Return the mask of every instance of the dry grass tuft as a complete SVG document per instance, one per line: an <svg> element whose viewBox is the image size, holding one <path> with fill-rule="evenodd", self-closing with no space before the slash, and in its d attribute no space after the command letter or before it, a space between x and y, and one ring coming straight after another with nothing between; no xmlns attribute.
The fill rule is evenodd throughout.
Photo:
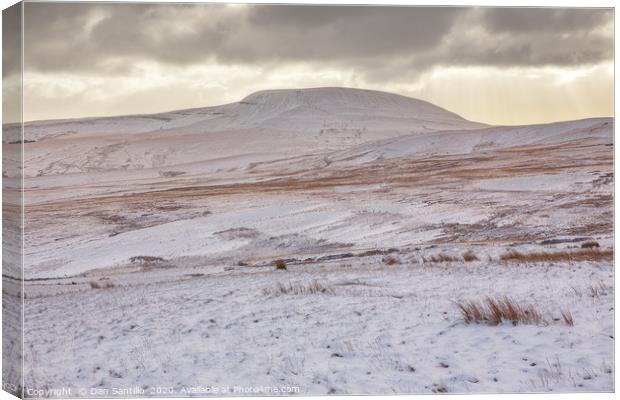
<svg viewBox="0 0 620 400"><path fill-rule="evenodd" d="M283 284L279 282L272 288L267 288L263 291L265 295L289 295L287 294L295 295L318 294L334 294L334 290L327 286L326 286L315 280L308 284L295 283Z"/></svg>
<svg viewBox="0 0 620 400"><path fill-rule="evenodd" d="M479 259L475 254L473 251L469 250L462 254L463 260L467 262L478 261Z"/></svg>
<svg viewBox="0 0 620 400"><path fill-rule="evenodd" d="M567 310L561 310L561 312L562 318L565 324L569 326L574 326L574 321L571 313Z"/></svg>
<svg viewBox="0 0 620 400"><path fill-rule="evenodd" d="M160 257L150 256L134 256L130 258L130 262L133 263L156 263L165 262L166 260Z"/></svg>
<svg viewBox="0 0 620 400"><path fill-rule="evenodd" d="M454 257L441 253L440 254L434 255L427 259L431 262L451 262L460 261L458 258Z"/></svg>
<svg viewBox="0 0 620 400"><path fill-rule="evenodd" d="M600 244L596 241L586 241L581 244L581 248L588 249L596 248L600 248Z"/></svg>
<svg viewBox="0 0 620 400"><path fill-rule="evenodd" d="M90 285L91 289L107 289L115 287L113 283L108 281L109 282L98 283L100 282L90 282Z"/></svg>
<svg viewBox="0 0 620 400"><path fill-rule="evenodd" d="M163 268L171 265L169 263L166 259L160 257L152 256L134 256L129 259L130 264L135 266L139 266L141 269L146 270L156 268Z"/></svg>
<svg viewBox="0 0 620 400"><path fill-rule="evenodd" d="M284 260L280 259L275 261L275 266L277 270L287 270L286 262Z"/></svg>
<svg viewBox="0 0 620 400"><path fill-rule="evenodd" d="M400 263L398 259L396 257L389 255L385 257L384 257L382 261L385 263L383 264L390 265L398 264Z"/></svg>
<svg viewBox="0 0 620 400"><path fill-rule="evenodd" d="M601 296L607 295L608 290L611 288L609 285L601 281L601 282L594 284L590 285L588 288L588 293L590 297L597 298Z"/></svg>
<svg viewBox="0 0 620 400"><path fill-rule="evenodd" d="M528 305L520 304L513 300L507 297L499 299L495 299L488 297L482 302L476 302L472 301L464 302L457 302L456 304L460 311L463 319L467 323L485 323L489 325L497 325L505 321L511 322L514 325L520 324L535 325L548 325L549 323L533 305Z"/></svg>
<svg viewBox="0 0 620 400"><path fill-rule="evenodd" d="M390 251L391 250L374 249L372 250L368 250L357 254L358 257L364 257L380 255L385 255L389 253Z"/></svg>
<svg viewBox="0 0 620 400"><path fill-rule="evenodd" d="M512 250L500 256L501 261L527 262L537 263L535 262L584 261L594 261L613 260L613 250L600 250L596 248L591 248L572 251L544 252L522 253Z"/></svg>

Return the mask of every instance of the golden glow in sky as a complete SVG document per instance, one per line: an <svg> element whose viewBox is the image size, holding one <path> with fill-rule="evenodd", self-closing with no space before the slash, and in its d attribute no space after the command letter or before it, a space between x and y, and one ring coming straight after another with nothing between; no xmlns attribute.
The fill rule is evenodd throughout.
<svg viewBox="0 0 620 400"><path fill-rule="evenodd" d="M263 89L329 86L343 86L387 91L426 100L456 113L470 120L492 124L512 125L547 122L613 115L613 64L605 64L577 69L563 69L545 68L535 69L480 67L458 68L437 68L425 74L414 84L367 83L352 70L327 69L319 70L312 66L296 65L281 66L273 65L264 67L208 65L186 68L163 67L156 65L141 65L137 73L127 76L108 78L100 76L75 76L67 73L55 75L31 73L25 79L25 115L27 120L52 119L60 116L82 117L126 114L131 113L150 113L221 104L238 101L250 93ZM79 105L67 112L67 103Z"/></svg>

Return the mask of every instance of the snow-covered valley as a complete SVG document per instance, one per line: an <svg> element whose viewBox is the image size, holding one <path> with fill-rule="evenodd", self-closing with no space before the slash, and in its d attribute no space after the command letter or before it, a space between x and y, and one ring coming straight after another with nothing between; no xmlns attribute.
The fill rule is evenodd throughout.
<svg viewBox="0 0 620 400"><path fill-rule="evenodd" d="M139 387L138 396L185 395L194 387L297 387L300 394L394 394L444 392L612 391L613 387L613 118L600 118L524 126L488 126L467 120L427 102L381 92L340 88L263 91L228 105L153 115L26 123L24 135L25 288L24 355L27 388L72 388L74 395L113 396L112 389ZM466 323L458 305L506 297L518 304L535 306L542 315L540 323ZM5 136L5 155L18 144L19 137ZM19 288L5 285L3 296L18 296ZM20 171L4 170L6 181L17 180ZM279 259L287 269L275 269Z"/></svg>

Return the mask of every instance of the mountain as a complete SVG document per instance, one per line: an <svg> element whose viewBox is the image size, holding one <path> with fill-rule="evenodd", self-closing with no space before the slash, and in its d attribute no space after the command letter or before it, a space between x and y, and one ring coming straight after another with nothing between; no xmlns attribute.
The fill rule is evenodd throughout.
<svg viewBox="0 0 620 400"><path fill-rule="evenodd" d="M453 113L425 101L385 92L358 89L328 88L262 91L250 95L238 102L219 106L145 115L28 122L24 128L27 144L27 176L51 175L83 172L159 168L200 163L209 170L227 169L247 166L253 163L334 150L341 150L364 143L407 135L449 130L479 129L486 125L469 121ZM5 142L11 142L11 134L5 137ZM14 125L12 129L14 137L18 132Z"/></svg>
<svg viewBox="0 0 620 400"><path fill-rule="evenodd" d="M482 126L468 121L453 113L425 101L389 93L376 91L345 88L315 88L311 89L261 91L248 96L239 102L218 110L224 114L213 120L205 121L200 125L207 129L234 129L251 127L256 128L284 130L292 130L300 132L337 132L347 130L370 130L407 132L452 129L469 129Z"/></svg>
<svg viewBox="0 0 620 400"><path fill-rule="evenodd" d="M539 240L570 235L587 238L598 232L608 233L613 172L613 119L601 118L536 125L491 127L471 122L427 102L387 93L352 89L322 88L316 89L263 91L227 105L150 115L35 122L26 124L28 143L23 146L25 163L24 200L29 223L27 235L29 276L52 277L61 274L72 275L104 268L131 268L143 256L166 260L194 257L200 265L218 265L252 258L257 264L279 258L351 253L351 249L404 248L419 243L498 240L508 243L525 239ZM9 178L17 176L17 171L6 171ZM59 234L58 226L68 227Z"/></svg>
<svg viewBox="0 0 620 400"><path fill-rule="evenodd" d="M349 88L328 87L322 88L259 91L250 95L238 102L219 106L182 110L155 114L63 120L33 121L25 124L26 140L37 140L64 135L86 136L95 134L142 133L167 131L199 133L223 130L258 129L271 129L315 133L323 131L370 130L396 130L402 132L480 128L483 124L467 121L458 115L425 101L385 92ZM10 127L16 129L18 125Z"/></svg>
<svg viewBox="0 0 620 400"><path fill-rule="evenodd" d="M25 124L25 177L71 175L74 182L93 179L93 175L79 177L75 175L87 172L99 174L96 179L136 179L239 171L267 162L287 160L301 168L310 156L315 160L310 165L319 166L325 163L337 165L353 165L378 159L437 154L466 154L494 149L537 144L557 144L569 141L608 141L611 119L594 119L525 126L493 127L470 121L428 102L390 93L359 89L327 88L259 91L235 103L149 115L143 115L30 122Z"/></svg>

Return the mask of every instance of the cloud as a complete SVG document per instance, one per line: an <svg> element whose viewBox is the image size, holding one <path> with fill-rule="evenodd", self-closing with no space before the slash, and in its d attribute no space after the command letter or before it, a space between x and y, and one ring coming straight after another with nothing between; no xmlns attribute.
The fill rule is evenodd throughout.
<svg viewBox="0 0 620 400"><path fill-rule="evenodd" d="M66 4L26 4L26 49L30 67L37 70L68 70L109 69L117 64L115 60L122 59L126 61L146 59L169 63L192 64L212 57L226 63L258 63L268 61L318 61L351 62L385 56L395 56L404 51L422 51L438 44L456 18L464 9L372 7L302 6L253 6L231 7L224 5L111 4L77 5Z"/></svg>
<svg viewBox="0 0 620 400"><path fill-rule="evenodd" d="M533 34L548 33L555 35L560 34L576 34L587 33L597 27L611 23L613 16L611 9L581 8L484 8L482 12L483 18L488 29L492 32L515 33L529 33Z"/></svg>
<svg viewBox="0 0 620 400"><path fill-rule="evenodd" d="M3 11L2 17L3 21L2 28L2 37L3 53L4 55L2 59L3 78L13 75L19 72L21 68L21 9L19 5L15 5Z"/></svg>
<svg viewBox="0 0 620 400"><path fill-rule="evenodd" d="M341 6L323 6L132 3L53 3L25 2L25 107L27 120L161 111L219 104L240 99L253 91L265 89L322 86L347 86L384 90L424 98L476 119L498 123L543 120L609 114L613 73L606 68L613 63L613 9ZM4 77L19 71L19 46L5 46ZM532 108L521 100L527 91L534 98L558 105L555 113L538 105ZM554 83L576 71L585 76L565 84ZM568 97L567 87L579 87L578 93ZM528 88L519 92L512 87L508 97L506 85ZM10 15L5 11L4 27L10 27ZM471 90L473 98L460 92Z"/></svg>
<svg viewBox="0 0 620 400"><path fill-rule="evenodd" d="M68 71L96 74L130 73L134 63L145 61L187 66L214 60L223 64L256 64L278 62L304 62L355 68L370 78L383 79L391 73L417 74L437 65L483 66L565 66L594 64L612 59L612 9L473 8L431 7L385 7L250 5L232 7L219 4L127 4L25 3L25 57L28 70L61 72Z"/></svg>
<svg viewBox="0 0 620 400"><path fill-rule="evenodd" d="M479 20L478 29L467 29L461 26L456 29L453 42L444 50L448 54L452 54L452 61L461 64L512 66L554 66L589 65L611 60L613 56L613 15L610 9L561 9L539 8L487 8L475 10L476 16L472 22Z"/></svg>

